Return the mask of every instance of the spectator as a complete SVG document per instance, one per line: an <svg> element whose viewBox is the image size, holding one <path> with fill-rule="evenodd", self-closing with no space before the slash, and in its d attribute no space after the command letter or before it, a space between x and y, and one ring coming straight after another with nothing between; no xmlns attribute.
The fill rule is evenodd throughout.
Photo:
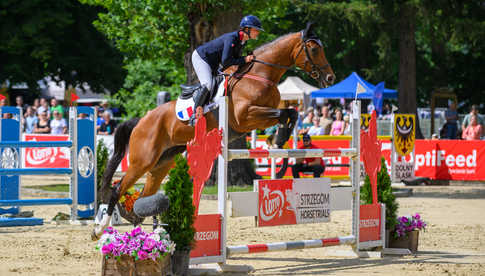
<svg viewBox="0 0 485 276"><path fill-rule="evenodd" d="M296 163L292 166L292 170L293 178L299 178L299 172L313 172L313 176L316 178L321 176L325 169L325 164L321 158L303 158L305 159L297 158ZM319 149L311 143L311 137L307 134L302 136L303 144L297 148L300 149Z"/></svg>
<svg viewBox="0 0 485 276"><path fill-rule="evenodd" d="M101 103L100 108L101 112L106 112L110 113L110 117L113 118L113 113L111 109L109 108L109 104L107 100L103 100Z"/></svg>
<svg viewBox="0 0 485 276"><path fill-rule="evenodd" d="M446 138L449 139L456 139L457 131L457 126L458 114L456 110L456 104L455 102L451 102L449 107L450 108L445 111L446 125Z"/></svg>
<svg viewBox="0 0 485 276"><path fill-rule="evenodd" d="M278 126L279 125L275 125L270 127L269 127L264 130L264 134L267 135L273 135L277 132Z"/></svg>
<svg viewBox="0 0 485 276"><path fill-rule="evenodd" d="M111 116L109 112L104 112L103 115L104 122L101 125L98 130L98 134L103 135L110 135L114 133L116 126L115 122L112 119L111 121Z"/></svg>
<svg viewBox="0 0 485 276"><path fill-rule="evenodd" d="M50 127L50 122L47 111L43 111L40 115L38 120L34 128L34 133L41 134L49 134L51 130Z"/></svg>
<svg viewBox="0 0 485 276"><path fill-rule="evenodd" d="M37 113L39 106L40 108L40 103L39 98L35 98L37 99L34 99L32 107L34 112L34 114L39 114Z"/></svg>
<svg viewBox="0 0 485 276"><path fill-rule="evenodd" d="M474 115L478 116L477 117L477 122L478 124L483 126L484 124L483 120L479 114L478 111L478 106L474 104L475 105L472 105L470 113L466 115L463 121L462 126L462 130L465 130L469 124L470 122L470 117Z"/></svg>
<svg viewBox="0 0 485 276"><path fill-rule="evenodd" d="M49 109L50 110L51 118L52 119L54 119L54 111L58 111L61 116L62 119L63 115L63 107L59 104L58 103L56 98L52 98L50 102L51 102L51 105Z"/></svg>
<svg viewBox="0 0 485 276"><path fill-rule="evenodd" d="M34 132L34 129L38 121L38 117L35 115L33 107L29 106L28 108L27 106L26 113L23 115L25 116L24 123L24 132L30 134Z"/></svg>
<svg viewBox="0 0 485 276"><path fill-rule="evenodd" d="M329 135L330 133L332 122L333 122L331 118L330 119L329 107L327 106L322 106L321 111L322 115L320 119L320 125L323 129L324 131L324 135Z"/></svg>
<svg viewBox="0 0 485 276"><path fill-rule="evenodd" d="M29 105L24 104L24 102L23 97L19 95L19 96L16 97L16 107L20 108L22 110L22 114L25 114L26 112L27 106Z"/></svg>
<svg viewBox="0 0 485 276"><path fill-rule="evenodd" d="M307 113L303 121L304 126L307 125L307 127L311 126L313 121L314 116L314 114L315 116L313 107L309 107L307 110Z"/></svg>
<svg viewBox="0 0 485 276"><path fill-rule="evenodd" d="M42 113L45 112L46 112L48 117L50 117L50 112L49 107L45 98L41 98L40 101L40 105L37 109L37 114L39 117L40 118Z"/></svg>
<svg viewBox="0 0 485 276"><path fill-rule="evenodd" d="M66 134L67 132L67 123L65 119L63 118L61 113L56 109L52 111L53 113L53 118L50 122L51 134L57 134L55 135L62 134Z"/></svg>
<svg viewBox="0 0 485 276"><path fill-rule="evenodd" d="M2 113L2 118L5 119L11 119L13 117L11 113ZM6 98L4 98L0 100L0 107L8 106L7 105L7 103Z"/></svg>
<svg viewBox="0 0 485 276"><path fill-rule="evenodd" d="M314 117L313 120L313 124L308 130L307 134L311 136L320 135L324 135L324 128L319 125L320 119L319 117Z"/></svg>
<svg viewBox="0 0 485 276"><path fill-rule="evenodd" d="M345 127L344 128L343 135L351 135L351 130L350 117L348 113L347 115L345 115L343 119L344 119L344 123Z"/></svg>
<svg viewBox="0 0 485 276"><path fill-rule="evenodd" d="M95 128L99 129L99 128L104 122L103 113L100 108L97 108L97 120L96 125L97 127Z"/></svg>
<svg viewBox="0 0 485 276"><path fill-rule="evenodd" d="M343 120L342 116L342 112L338 107L337 110L335 112L336 119L335 120L332 124L330 134L334 136L343 135L345 128L345 123Z"/></svg>
<svg viewBox="0 0 485 276"><path fill-rule="evenodd" d="M481 138L483 129L481 124L478 124L478 118L477 120L478 115L475 114L471 116L470 117L469 125L463 130L462 137L465 140L478 140Z"/></svg>

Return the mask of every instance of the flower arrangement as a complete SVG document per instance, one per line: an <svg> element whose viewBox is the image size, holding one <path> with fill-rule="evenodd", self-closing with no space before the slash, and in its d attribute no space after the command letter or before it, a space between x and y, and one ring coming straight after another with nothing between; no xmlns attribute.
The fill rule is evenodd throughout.
<svg viewBox="0 0 485 276"><path fill-rule="evenodd" d="M96 247L103 255L107 259L111 257L119 260L124 255L133 257L135 261L140 260L152 259L153 260L161 259L169 254L173 254L175 250L175 246L174 242L170 240L170 236L164 229L160 227L156 229L151 233L146 233L139 227L134 228L132 231L121 234L116 230L111 227L108 227L100 239Z"/></svg>
<svg viewBox="0 0 485 276"><path fill-rule="evenodd" d="M427 224L422 220L420 215L417 212L415 215L408 217L410 216L401 216L397 218L398 222L396 226L394 231L394 235L396 238L400 237L405 236L410 232L416 230L425 230Z"/></svg>
<svg viewBox="0 0 485 276"><path fill-rule="evenodd" d="M120 197L119 202L124 208L129 214L133 209L134 204L135 202L139 197L141 193L133 187L132 187L127 190L127 193ZM113 182L113 187L115 187L120 184L120 180Z"/></svg>

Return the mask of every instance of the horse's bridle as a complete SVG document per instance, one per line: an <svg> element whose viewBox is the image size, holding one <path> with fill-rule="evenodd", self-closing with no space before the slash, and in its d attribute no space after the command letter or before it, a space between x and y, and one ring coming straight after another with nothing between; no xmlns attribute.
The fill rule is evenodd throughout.
<svg viewBox="0 0 485 276"><path fill-rule="evenodd" d="M306 45L307 42L312 41L316 42L320 47L323 47L322 43L319 39L313 38L303 39L303 30L301 33L302 45L299 51L295 57L295 62L299 56L304 50L306 57L305 62L303 68L302 66L304 72L314 79L318 81L323 74L323 70L331 65L328 63L322 66L317 65L313 61ZM286 66L278 64L269 63L261 60L253 59L253 62L258 62L270 66L284 69L288 70L297 71L291 66ZM307 66L308 62L312 68L310 72L304 70Z"/></svg>

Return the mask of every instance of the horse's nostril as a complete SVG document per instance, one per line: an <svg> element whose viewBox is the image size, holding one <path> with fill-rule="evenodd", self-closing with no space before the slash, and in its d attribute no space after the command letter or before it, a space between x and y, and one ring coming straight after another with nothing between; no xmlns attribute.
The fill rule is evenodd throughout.
<svg viewBox="0 0 485 276"><path fill-rule="evenodd" d="M327 82L332 83L333 83L334 79L334 76L330 74L326 77Z"/></svg>

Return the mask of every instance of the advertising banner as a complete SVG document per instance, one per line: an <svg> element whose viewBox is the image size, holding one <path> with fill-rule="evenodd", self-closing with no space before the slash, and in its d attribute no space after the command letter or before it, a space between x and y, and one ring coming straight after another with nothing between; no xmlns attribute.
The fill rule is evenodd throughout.
<svg viewBox="0 0 485 276"><path fill-rule="evenodd" d="M191 258L199 257L216 256L221 256L221 214L202 214L198 215L194 223L194 226L196 230L195 237L196 242L195 247L191 250L190 255Z"/></svg>
<svg viewBox="0 0 485 276"><path fill-rule="evenodd" d="M324 222L330 221L330 181L327 177L317 179L291 179L261 180L257 181L258 197L258 226L272 226L311 223Z"/></svg>
<svg viewBox="0 0 485 276"><path fill-rule="evenodd" d="M394 182L398 182L402 180L409 180L415 178L415 166L413 157L415 152L415 129L416 127L415 114L393 114L392 120L393 134L393 145L394 153L391 172L391 177Z"/></svg>
<svg viewBox="0 0 485 276"><path fill-rule="evenodd" d="M45 148L26 148L22 150L23 156L23 168L69 168L70 153L70 149L65 147L47 147ZM52 135L30 134L24 134L24 141L67 141L69 137L68 135Z"/></svg>
<svg viewBox="0 0 485 276"><path fill-rule="evenodd" d="M380 240L381 216L381 204L370 204L368 205L360 205L360 209L359 238L360 242Z"/></svg>

